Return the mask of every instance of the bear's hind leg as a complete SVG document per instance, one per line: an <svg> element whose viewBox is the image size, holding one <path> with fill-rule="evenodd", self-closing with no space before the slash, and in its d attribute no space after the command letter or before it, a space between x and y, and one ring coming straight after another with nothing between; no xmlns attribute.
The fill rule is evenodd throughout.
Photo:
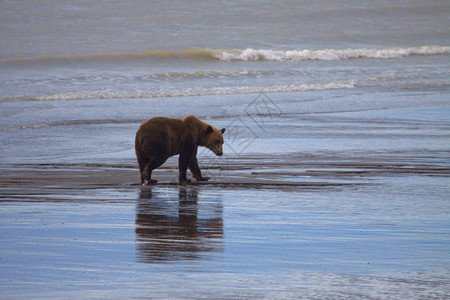
<svg viewBox="0 0 450 300"><path fill-rule="evenodd" d="M148 162L144 167L141 174L141 181L142 185L146 185L153 184L157 183L157 180L151 179L152 171L156 168L150 163L152 162Z"/></svg>
<svg viewBox="0 0 450 300"><path fill-rule="evenodd" d="M143 168L141 174L141 182L143 185L154 184L158 182L157 180L151 179L152 171L160 166L165 162L167 158L152 158Z"/></svg>
<svg viewBox="0 0 450 300"><path fill-rule="evenodd" d="M158 181L154 179L151 179L151 174L152 170L146 170L143 173L142 177L141 175L141 181L142 185L146 185L153 184L157 183Z"/></svg>
<svg viewBox="0 0 450 300"><path fill-rule="evenodd" d="M147 158L143 157L139 154L137 154L137 158L140 172L141 178L141 184L143 185L147 185L150 183L152 183L151 176L152 169L149 169L149 161ZM156 183L156 181L152 182L155 183Z"/></svg>

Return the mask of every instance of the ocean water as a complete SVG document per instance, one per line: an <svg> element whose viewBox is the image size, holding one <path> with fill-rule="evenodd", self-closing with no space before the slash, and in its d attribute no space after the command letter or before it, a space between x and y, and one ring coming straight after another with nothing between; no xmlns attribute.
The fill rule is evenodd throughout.
<svg viewBox="0 0 450 300"><path fill-rule="evenodd" d="M0 97L2 101L114 99L141 98L147 99L190 96L265 93L353 88L370 86L415 85L438 87L448 84L449 25L447 1L375 1L365 4L349 1L335 3L331 1L291 1L271 2L249 1L245 3L212 1L194 4L184 1L174 1L169 4L156 1L142 2L126 1L112 5L108 1L91 4L81 1L47 1L36 7L27 2L5 1L1 4L0 87Z"/></svg>
<svg viewBox="0 0 450 300"><path fill-rule="evenodd" d="M66 158L72 162L75 155L83 161L98 160L92 153L102 153L128 160L133 156L130 143L137 124L157 114L177 118L191 113L203 118L225 118L224 124L238 124L241 116L252 115L310 114L427 106L448 108L449 66L449 32L448 5L447 1L374 1L364 4L353 1L329 1L229 2L211 1L193 4L185 1L173 1L169 4L156 1L111 3L98 1L94 4L78 1L47 1L37 6L27 2L1 1L0 10L1 25L0 30L0 91L2 146L2 160L11 163L52 158L56 161ZM86 127L93 128L93 136L83 147L73 147L74 140L64 135L65 125L71 126L74 136L85 137ZM127 130L113 137L104 127ZM262 151L265 147L254 149L234 146L241 151ZM29 145L47 145L46 151ZM261 126L249 131L253 137ZM409 97L420 93L425 96ZM42 129L42 134L32 129ZM438 117L448 120L444 114Z"/></svg>
<svg viewBox="0 0 450 300"><path fill-rule="evenodd" d="M449 193L450 153L450 26L449 1L121 1L46 1L0 1L0 278L0 298L86 298L204 298L405 299L445 299L450 293ZM134 136L140 124L152 116L181 117L193 114L219 128L226 127L224 157L217 159L206 151L199 151L200 165L212 178L212 184L184 189L174 185L178 160L170 159L163 169L154 172L163 185L141 190L134 152ZM120 182L107 182L109 173Z"/></svg>

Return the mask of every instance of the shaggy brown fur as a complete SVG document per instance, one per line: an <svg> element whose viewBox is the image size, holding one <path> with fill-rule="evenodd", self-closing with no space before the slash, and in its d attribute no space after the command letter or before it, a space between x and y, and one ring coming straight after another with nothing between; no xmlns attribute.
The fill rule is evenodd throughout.
<svg viewBox="0 0 450 300"><path fill-rule="evenodd" d="M194 116L190 116L180 119L161 117L155 117L142 124L136 134L135 145L135 149L141 175L141 183L145 185L158 182L151 178L152 171L160 166L170 157L179 154L179 183L184 184L190 182L185 175L188 167L195 178L199 181L205 181L210 178L202 176L196 157L198 146L205 146L219 156L223 155L223 151L222 146L224 142L223 135L225 128L220 130L202 121Z"/></svg>

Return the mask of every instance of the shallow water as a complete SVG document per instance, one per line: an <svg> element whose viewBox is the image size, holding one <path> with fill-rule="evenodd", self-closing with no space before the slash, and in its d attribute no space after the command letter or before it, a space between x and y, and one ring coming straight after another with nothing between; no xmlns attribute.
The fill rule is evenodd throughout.
<svg viewBox="0 0 450 300"><path fill-rule="evenodd" d="M349 171L345 158L328 158L332 168L314 160L303 158L308 170L301 172L282 162L272 161L266 157L258 157L254 163L268 162L293 172L298 176L308 174L313 179L297 184L293 181L273 180L283 172L275 171L267 177L260 174L233 181L231 176L224 175L222 180L198 186L178 187L170 183L171 169L166 170L161 184L154 187L143 187L121 183L125 175L137 173L134 169L121 169L114 175L114 168L81 166L48 166L22 167L24 171L49 183L36 189L37 179L21 182L8 190L7 179L21 178L18 170L2 176L1 234L2 248L2 294L7 298L31 297L36 298L81 297L96 298L137 297L202 298L215 297L322 298L326 297L365 298L441 298L448 294L448 201L441 196L448 192L448 176L435 174L430 168L413 176L417 166L405 163L395 168L388 164L374 172L373 163L363 158L353 167L361 172ZM110 179L101 178L104 172L109 172ZM65 183L63 174L70 175ZM416 187L419 181L422 189Z"/></svg>
<svg viewBox="0 0 450 300"><path fill-rule="evenodd" d="M398 108L339 113L267 115L258 122L249 117L239 119L248 131L229 135L226 155L218 160L202 150L199 155L204 173L213 177L211 182L183 187L176 186L177 159L171 159L153 175L161 182L153 187L141 187L132 151L132 140L124 133L133 131L136 123L60 125L20 130L24 134L41 131L35 138L44 143L49 137L43 132L56 133L67 128L79 133L76 142L67 145L65 157L60 146L49 147L52 159L33 148L25 151L35 162L27 161L20 155L9 155L10 162L3 164L0 178L2 230L0 234L2 278L0 287L6 298L56 298L63 297L114 298L118 297L221 298L394 298L399 299L444 298L449 294L448 223L449 164L448 157L448 116L445 106ZM82 134L87 128L91 132L109 132L93 145L91 136ZM232 131L235 119L221 117L210 121L225 124ZM93 155L87 147L97 148L100 152ZM104 149L106 138L112 143Z"/></svg>

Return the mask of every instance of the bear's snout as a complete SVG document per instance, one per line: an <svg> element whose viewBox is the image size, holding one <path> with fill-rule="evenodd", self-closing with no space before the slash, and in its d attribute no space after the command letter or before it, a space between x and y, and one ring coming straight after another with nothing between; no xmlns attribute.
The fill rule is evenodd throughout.
<svg viewBox="0 0 450 300"><path fill-rule="evenodd" d="M223 154L223 152L222 145L221 145L215 144L217 145L212 145L208 146L208 149L212 151L215 155L220 156L224 155Z"/></svg>

